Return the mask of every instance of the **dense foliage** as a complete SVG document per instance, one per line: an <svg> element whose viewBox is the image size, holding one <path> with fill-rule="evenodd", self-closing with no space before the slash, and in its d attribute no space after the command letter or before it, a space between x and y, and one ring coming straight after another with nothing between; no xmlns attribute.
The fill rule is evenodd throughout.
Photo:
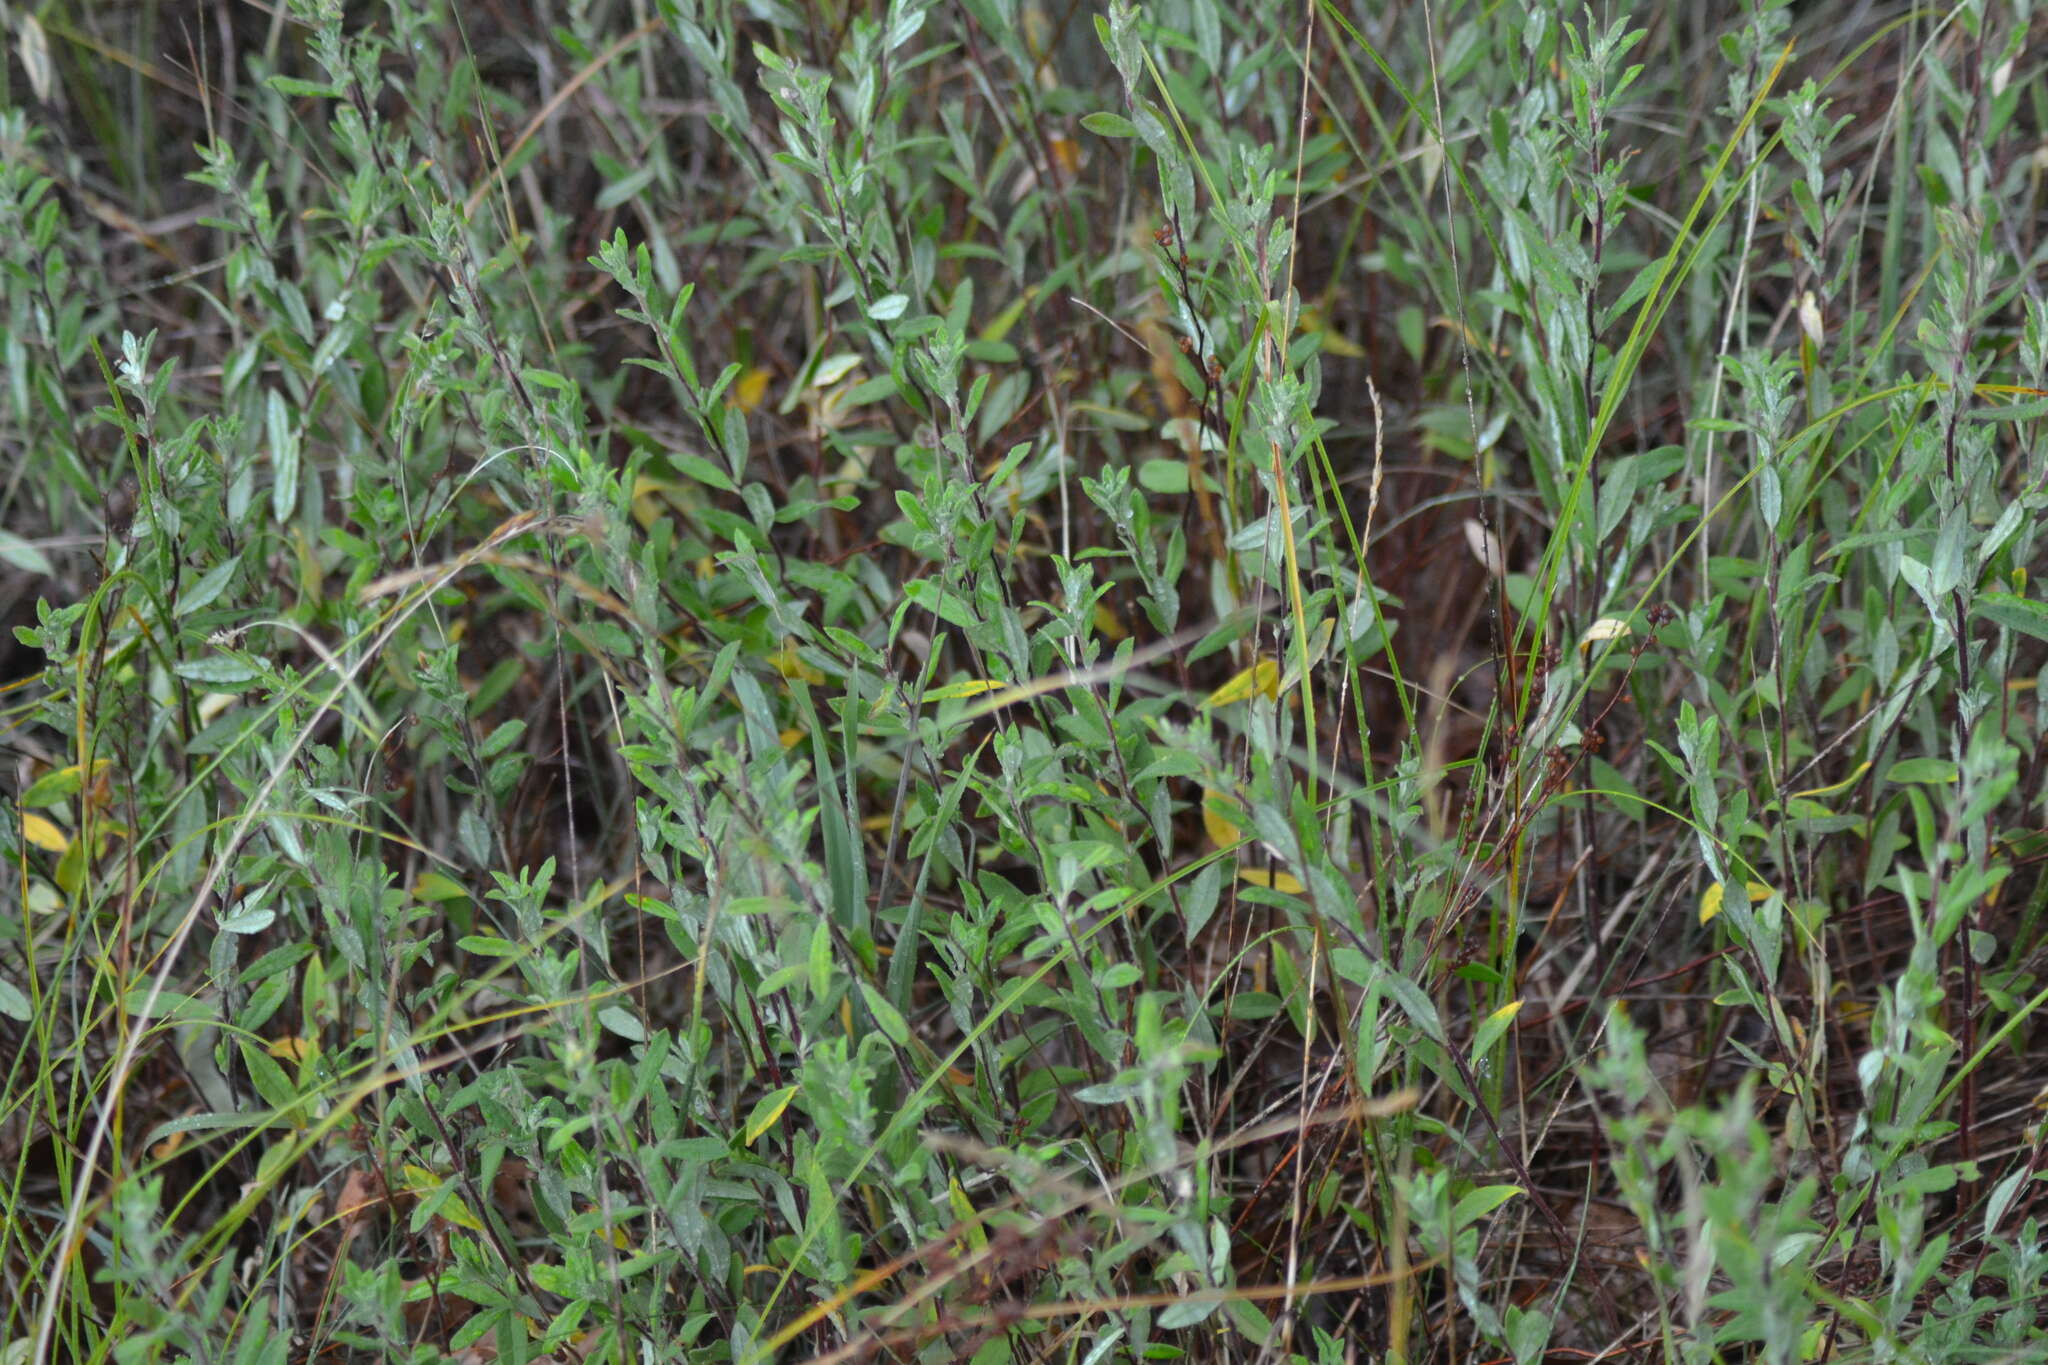
<svg viewBox="0 0 2048 1365"><path fill-rule="evenodd" d="M279 0L271 5L10 4L0 147L0 605L9 604L0 937L0 1362L775 1361L1997 1361L2044 1354L2043 721L2048 43L2032 0L1806 6L1763 0L1621 10L1430 0L1062 5L1030 0Z"/></svg>

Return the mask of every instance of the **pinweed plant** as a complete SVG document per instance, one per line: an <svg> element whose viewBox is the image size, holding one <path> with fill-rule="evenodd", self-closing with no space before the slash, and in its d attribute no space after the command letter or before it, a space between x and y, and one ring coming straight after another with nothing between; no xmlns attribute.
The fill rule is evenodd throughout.
<svg viewBox="0 0 2048 1365"><path fill-rule="evenodd" d="M2048 924L2041 678L2048 660L2043 18L2031 0L1804 7L1768 0L1657 7L992 0L141 3L0 7L0 576L8 619L0 979L0 1363L1251 1361L2023 1361L2048 1354L2041 1031Z"/></svg>

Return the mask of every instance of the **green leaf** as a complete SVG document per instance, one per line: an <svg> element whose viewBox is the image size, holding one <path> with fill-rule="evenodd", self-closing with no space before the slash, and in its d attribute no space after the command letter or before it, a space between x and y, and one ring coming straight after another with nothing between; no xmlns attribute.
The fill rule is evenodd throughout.
<svg viewBox="0 0 2048 1365"><path fill-rule="evenodd" d="M37 547L11 531L0 529L0 560L29 573L46 576L51 575L54 571L51 561Z"/></svg>
<svg viewBox="0 0 2048 1365"><path fill-rule="evenodd" d="M1120 115L1109 112L1094 112L1083 117L1081 123L1084 128L1101 136L1111 138L1129 138L1137 136L1138 130L1132 122Z"/></svg>
<svg viewBox="0 0 2048 1365"><path fill-rule="evenodd" d="M167 990L158 993L152 1002L150 998L150 988L139 986L127 992L123 1002L124 1008L136 1018L151 1018L183 1022L209 1021L215 1018L214 1010L208 1003L193 996Z"/></svg>
<svg viewBox="0 0 2048 1365"><path fill-rule="evenodd" d="M479 956L498 958L509 958L519 956L523 951L520 946L496 935L469 935L458 940L457 946Z"/></svg>
<svg viewBox="0 0 2048 1365"><path fill-rule="evenodd" d="M1137 471L1137 482L1148 491L1165 495L1176 495L1188 493L1190 485L1189 470L1186 461L1163 458L1156 458L1142 462Z"/></svg>
<svg viewBox="0 0 2048 1365"><path fill-rule="evenodd" d="M252 1045L247 1040L238 1040L238 1051L254 1087L261 1098L274 1109L285 1110L296 1107L299 1097L295 1087L285 1070L266 1052Z"/></svg>
<svg viewBox="0 0 2048 1365"><path fill-rule="evenodd" d="M173 671L182 678L220 689L228 689L252 683L258 676L257 671L246 663L228 656L214 655L180 661L173 666Z"/></svg>
<svg viewBox="0 0 2048 1365"><path fill-rule="evenodd" d="M299 434L284 396L276 389L266 390L265 424L273 468L272 507L274 517L281 522L289 520L296 510L299 499Z"/></svg>
<svg viewBox="0 0 2048 1365"><path fill-rule="evenodd" d="M1949 760L1927 757L1901 759L1892 765L1885 776L1887 781L1901 783L1954 783L1958 777L1958 766Z"/></svg>
<svg viewBox="0 0 2048 1365"><path fill-rule="evenodd" d="M265 82L269 87L289 97L336 98L340 93L337 87L330 83L309 81L285 75L274 75L267 78Z"/></svg>
<svg viewBox="0 0 2048 1365"><path fill-rule="evenodd" d="M247 935L260 932L276 920L276 909L271 906L259 906L254 908L235 912L221 918L218 925L220 932L232 935Z"/></svg>
<svg viewBox="0 0 2048 1365"><path fill-rule="evenodd" d="M1157 1321L1157 1329L1169 1331L1193 1326L1213 1315L1223 1302L1219 1297L1181 1301L1169 1305L1160 1312Z"/></svg>
<svg viewBox="0 0 2048 1365"><path fill-rule="evenodd" d="M667 460L678 472L714 488L728 493L737 491L731 478L717 466L701 456L686 452L677 451L668 453Z"/></svg>
<svg viewBox="0 0 2048 1365"><path fill-rule="evenodd" d="M1453 1209L1452 1223L1453 1229L1462 1229L1524 1192L1519 1186L1504 1184L1479 1187L1460 1198Z"/></svg>
<svg viewBox="0 0 2048 1365"><path fill-rule="evenodd" d="M881 1030L890 1041L900 1047L908 1045L910 1034L905 1018L881 992L863 980L860 987L863 998Z"/></svg>
<svg viewBox="0 0 2048 1365"><path fill-rule="evenodd" d="M1982 617L2001 627L2018 631L2038 639L2048 640L2048 605L2026 597L2004 592L1988 591L1978 596L1972 606L1972 614Z"/></svg>

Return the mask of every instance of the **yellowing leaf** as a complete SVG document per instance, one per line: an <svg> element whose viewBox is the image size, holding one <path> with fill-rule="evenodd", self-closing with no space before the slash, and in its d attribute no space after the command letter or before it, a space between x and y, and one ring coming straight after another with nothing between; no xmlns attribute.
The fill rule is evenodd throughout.
<svg viewBox="0 0 2048 1365"><path fill-rule="evenodd" d="M962 1229L969 1249L978 1252L986 1249L988 1242L986 1230L969 1197L956 1179L949 1179L948 1200L955 1218L956 1225Z"/></svg>
<svg viewBox="0 0 2048 1365"><path fill-rule="evenodd" d="M1302 309L1299 320L1300 330L1305 334L1320 334L1320 347L1325 354L1347 358L1363 358L1368 354L1360 344L1343 335L1331 325L1320 307L1312 305Z"/></svg>
<svg viewBox="0 0 2048 1365"><path fill-rule="evenodd" d="M74 764L48 773L34 781L20 798L20 805L26 808L53 805L83 790L87 776L81 765ZM95 780L103 776L111 766L111 759L99 759L92 764L91 777Z"/></svg>
<svg viewBox="0 0 2048 1365"><path fill-rule="evenodd" d="M1009 685L1001 680L983 679L969 679L926 690L922 698L925 703L971 697L1005 688Z"/></svg>
<svg viewBox="0 0 2048 1365"><path fill-rule="evenodd" d="M1849 775L1839 782L1832 785L1800 791L1790 794L1794 798L1815 797L1834 793L1853 785L1872 765L1867 759L1855 768Z"/></svg>
<svg viewBox="0 0 2048 1365"><path fill-rule="evenodd" d="M28 909L32 915L55 915L65 908L64 897L57 887L39 878L33 878L29 880L25 901Z"/></svg>
<svg viewBox="0 0 2048 1365"><path fill-rule="evenodd" d="M1105 601L1097 603L1094 615L1094 623L1098 632L1107 639L1117 641L1124 639L1128 633L1111 605Z"/></svg>
<svg viewBox="0 0 2048 1365"><path fill-rule="evenodd" d="M1716 882L1708 887L1702 896L1699 909L1699 923L1703 925L1715 918L1723 909L1724 893L1722 883ZM1762 902L1774 894L1769 886L1753 881L1747 881L1745 887L1749 901L1753 904Z"/></svg>
<svg viewBox="0 0 2048 1365"><path fill-rule="evenodd" d="M455 1225L480 1234L485 1231L481 1221L463 1202L459 1196L451 1195L437 1209L438 1216ZM402 1167L403 1186L409 1192L423 1199L439 1190L445 1182L423 1168L409 1164Z"/></svg>
<svg viewBox="0 0 2048 1365"><path fill-rule="evenodd" d="M1256 692L1262 692L1271 699L1277 697L1281 670L1277 661L1270 659L1260 659L1252 666L1242 671L1211 693L1202 704L1206 708L1230 704L1248 698Z"/></svg>
<svg viewBox="0 0 2048 1365"><path fill-rule="evenodd" d="M1460 335L1468 347L1477 350L1489 349L1488 342L1470 327L1459 322L1446 315L1441 315L1431 320L1431 325ZM1505 345L1496 345L1491 347L1496 355L1505 356L1510 353ZM1436 150L1437 161L1441 161L1441 146L1430 142L1423 150L1427 151L1433 146Z"/></svg>
<svg viewBox="0 0 2048 1365"><path fill-rule="evenodd" d="M441 873L429 871L421 874L414 883L412 892L415 899L425 902L441 902L465 899L470 893L459 883Z"/></svg>
<svg viewBox="0 0 2048 1365"><path fill-rule="evenodd" d="M745 1144L750 1146L778 1122L797 1092L797 1085L787 1085L766 1095L756 1105L743 1133Z"/></svg>
<svg viewBox="0 0 2048 1365"><path fill-rule="evenodd" d="M1290 873L1259 868L1240 868L1238 875L1241 880L1249 884L1269 888L1285 894L1301 894L1305 889L1304 883Z"/></svg>
<svg viewBox="0 0 2048 1365"><path fill-rule="evenodd" d="M822 360L814 369L811 382L813 387L820 389L828 388L854 371L862 361L859 355L850 353L840 353Z"/></svg>
<svg viewBox="0 0 2048 1365"><path fill-rule="evenodd" d="M70 846L69 836L61 829L47 818L34 814L25 813L21 816L23 836L29 843L44 850L61 854Z"/></svg>
<svg viewBox="0 0 2048 1365"><path fill-rule="evenodd" d="M1523 1001L1518 999L1509 1002L1493 1012L1487 1022L1499 1021L1504 1023L1513 1019L1517 1016L1523 1005Z"/></svg>
<svg viewBox="0 0 2048 1365"><path fill-rule="evenodd" d="M980 340L990 342L1000 342L1004 340L1021 316L1028 305L1035 300L1039 287L1034 285L1029 287L995 316L984 328L979 335Z"/></svg>
<svg viewBox="0 0 2048 1365"><path fill-rule="evenodd" d="M745 371L734 385L734 400L741 410L750 413L758 409L766 393L770 378L769 370L757 366Z"/></svg>
<svg viewBox="0 0 2048 1365"><path fill-rule="evenodd" d="M803 742L805 735L802 730L792 727L780 731L778 735L779 744L786 750L794 749Z"/></svg>
<svg viewBox="0 0 2048 1365"><path fill-rule="evenodd" d="M800 658L794 641L789 639L771 659L778 672L785 678L798 679L813 685L821 685L827 680L823 673Z"/></svg>

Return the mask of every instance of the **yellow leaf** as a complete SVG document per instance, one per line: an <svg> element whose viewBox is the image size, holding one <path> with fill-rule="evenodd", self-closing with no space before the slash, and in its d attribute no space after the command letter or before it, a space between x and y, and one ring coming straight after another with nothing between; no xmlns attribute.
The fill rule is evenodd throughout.
<svg viewBox="0 0 2048 1365"><path fill-rule="evenodd" d="M1699 909L1699 923L1703 925L1715 918L1723 908L1724 894L1722 884L1717 882L1708 887L1702 896ZM1749 881L1744 884L1748 899L1753 904L1762 902L1774 894L1771 887L1755 881Z"/></svg>
<svg viewBox="0 0 2048 1365"><path fill-rule="evenodd" d="M757 366L747 370L734 385L734 400L741 410L750 413L758 409L766 393L770 378L769 370Z"/></svg>
<svg viewBox="0 0 2048 1365"><path fill-rule="evenodd" d="M1202 704L1206 708L1230 704L1248 698L1256 692L1262 692L1271 699L1277 697L1281 669L1276 660L1260 659L1255 664L1239 673L1209 695Z"/></svg>
<svg viewBox="0 0 2048 1365"><path fill-rule="evenodd" d="M1285 894L1300 894L1305 891L1305 884L1290 873L1259 868L1241 868L1238 874L1240 880L1252 885L1267 887Z"/></svg>
<svg viewBox="0 0 2048 1365"><path fill-rule="evenodd" d="M1214 809L1216 805L1229 803L1211 788L1203 787L1202 813L1205 830L1213 844L1220 848L1230 847L1240 842L1243 837L1240 828Z"/></svg>
<svg viewBox="0 0 2048 1365"><path fill-rule="evenodd" d="M1505 1022L1516 1017L1524 1003L1518 999L1505 1004L1490 1015L1488 1022L1498 1021Z"/></svg>
<svg viewBox="0 0 2048 1365"><path fill-rule="evenodd" d="M1121 641L1128 633L1108 602L1104 601L1097 603L1094 615L1094 621L1097 631L1108 640Z"/></svg>
<svg viewBox="0 0 2048 1365"><path fill-rule="evenodd" d="M794 749L804 740L805 735L802 730L792 727L779 732L778 739L782 747L786 750Z"/></svg>
<svg viewBox="0 0 2048 1365"><path fill-rule="evenodd" d="M1312 305L1302 309L1299 319L1299 330L1305 334L1320 334L1320 349L1326 354L1346 358L1363 358L1368 354L1360 344L1345 336L1330 324L1321 307Z"/></svg>
<svg viewBox="0 0 2048 1365"><path fill-rule="evenodd" d="M70 844L69 836L47 818L34 814L25 813L21 816L23 837L31 844L44 850L61 854L67 850Z"/></svg>
<svg viewBox="0 0 2048 1365"><path fill-rule="evenodd" d="M317 1052L317 1044L309 1038L298 1036L291 1036L274 1040L267 1045L266 1051L273 1057L301 1064L310 1056Z"/></svg>
<svg viewBox="0 0 2048 1365"><path fill-rule="evenodd" d="M1579 641L1579 647L1582 652L1590 649L1593 645L1628 636L1633 632L1626 621L1616 618L1604 617L1597 620L1584 632Z"/></svg>
<svg viewBox="0 0 2048 1365"><path fill-rule="evenodd" d="M642 475L636 479L630 500L630 510L635 521L644 530L648 529L667 512L665 497L678 485Z"/></svg>

